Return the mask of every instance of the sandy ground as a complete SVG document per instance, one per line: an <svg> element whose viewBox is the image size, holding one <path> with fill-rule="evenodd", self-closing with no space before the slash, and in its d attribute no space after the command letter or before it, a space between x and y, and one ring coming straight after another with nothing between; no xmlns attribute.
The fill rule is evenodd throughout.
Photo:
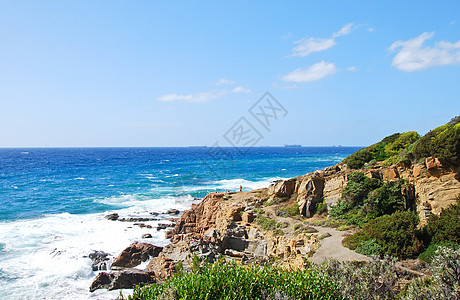
<svg viewBox="0 0 460 300"><path fill-rule="evenodd" d="M335 259L341 261L351 261L355 260L360 261L368 261L371 259L364 255L355 252L347 248L342 245L342 241L346 232L347 231L339 231L335 228L315 226L310 226L318 230L318 236L328 233L332 235L321 240L321 245L310 259L312 261L318 264L329 258Z"/></svg>

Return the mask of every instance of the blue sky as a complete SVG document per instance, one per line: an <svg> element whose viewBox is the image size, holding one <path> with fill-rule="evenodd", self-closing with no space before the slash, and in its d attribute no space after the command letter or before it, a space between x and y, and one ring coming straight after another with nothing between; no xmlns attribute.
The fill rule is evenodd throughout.
<svg viewBox="0 0 460 300"><path fill-rule="evenodd" d="M307 146L348 145L369 145L395 132L415 130L422 134L460 114L460 1L329 1L228 1L220 3L205 1L0 1L0 147L77 146L150 146L231 145L224 136L243 117L262 137L258 145L301 144ZM273 118L267 130L248 112L268 90L288 114Z"/></svg>

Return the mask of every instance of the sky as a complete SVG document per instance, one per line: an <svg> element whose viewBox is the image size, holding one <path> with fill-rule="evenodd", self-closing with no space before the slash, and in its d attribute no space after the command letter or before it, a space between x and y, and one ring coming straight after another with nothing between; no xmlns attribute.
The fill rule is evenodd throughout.
<svg viewBox="0 0 460 300"><path fill-rule="evenodd" d="M367 146L395 132L416 131L423 134L460 114L460 1L151 1L0 1L0 147L122 147L211 145L230 146L255 146L293 144L308 146Z"/></svg>

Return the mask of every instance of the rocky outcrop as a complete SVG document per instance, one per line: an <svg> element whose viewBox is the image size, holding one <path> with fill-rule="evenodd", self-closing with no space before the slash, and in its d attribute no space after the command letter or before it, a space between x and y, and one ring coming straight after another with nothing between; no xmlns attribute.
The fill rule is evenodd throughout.
<svg viewBox="0 0 460 300"><path fill-rule="evenodd" d="M109 290L120 289L130 289L141 283L147 284L156 282L155 281L154 275L148 272L141 271L137 270L129 270L121 272L102 272L97 275L90 287L90 292L94 292L95 290L104 288Z"/></svg>
<svg viewBox="0 0 460 300"><path fill-rule="evenodd" d="M101 251L94 251L88 255L92 262L92 270L95 271L107 270L110 268L111 262L111 258L112 258L111 254Z"/></svg>
<svg viewBox="0 0 460 300"><path fill-rule="evenodd" d="M131 268L140 265L141 263L159 255L163 248L146 243L133 243L132 245L123 250L121 254L116 258L112 264L112 267Z"/></svg>
<svg viewBox="0 0 460 300"><path fill-rule="evenodd" d="M290 197L293 192L295 188L296 184L296 180L294 177L293 179L283 180L278 181L269 186L268 190L269 194L272 194L273 196L280 197Z"/></svg>

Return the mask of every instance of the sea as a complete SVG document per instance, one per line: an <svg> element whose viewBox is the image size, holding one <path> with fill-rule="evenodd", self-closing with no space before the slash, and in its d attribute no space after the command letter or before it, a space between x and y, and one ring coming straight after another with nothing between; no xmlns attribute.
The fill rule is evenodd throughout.
<svg viewBox="0 0 460 300"><path fill-rule="evenodd" d="M358 147L260 147L246 148L200 147L165 148L56 148L0 149L0 299L116 299L121 291L98 290L93 293L89 293L89 286L99 271L92 271L92 262L88 255L95 251L103 251L115 257L125 248L134 242L146 242L161 246L169 244L165 237L165 230L156 230L158 223L171 223L168 210L175 209L182 212L198 202L210 192L247 191L268 186L272 181L295 177L339 163L342 159L359 149ZM142 222L153 228L136 226L131 222L110 221L104 217L117 212L121 218L155 216L156 220ZM123 290L123 294L127 295L133 291ZM152 238L142 238L146 234L150 234Z"/></svg>

